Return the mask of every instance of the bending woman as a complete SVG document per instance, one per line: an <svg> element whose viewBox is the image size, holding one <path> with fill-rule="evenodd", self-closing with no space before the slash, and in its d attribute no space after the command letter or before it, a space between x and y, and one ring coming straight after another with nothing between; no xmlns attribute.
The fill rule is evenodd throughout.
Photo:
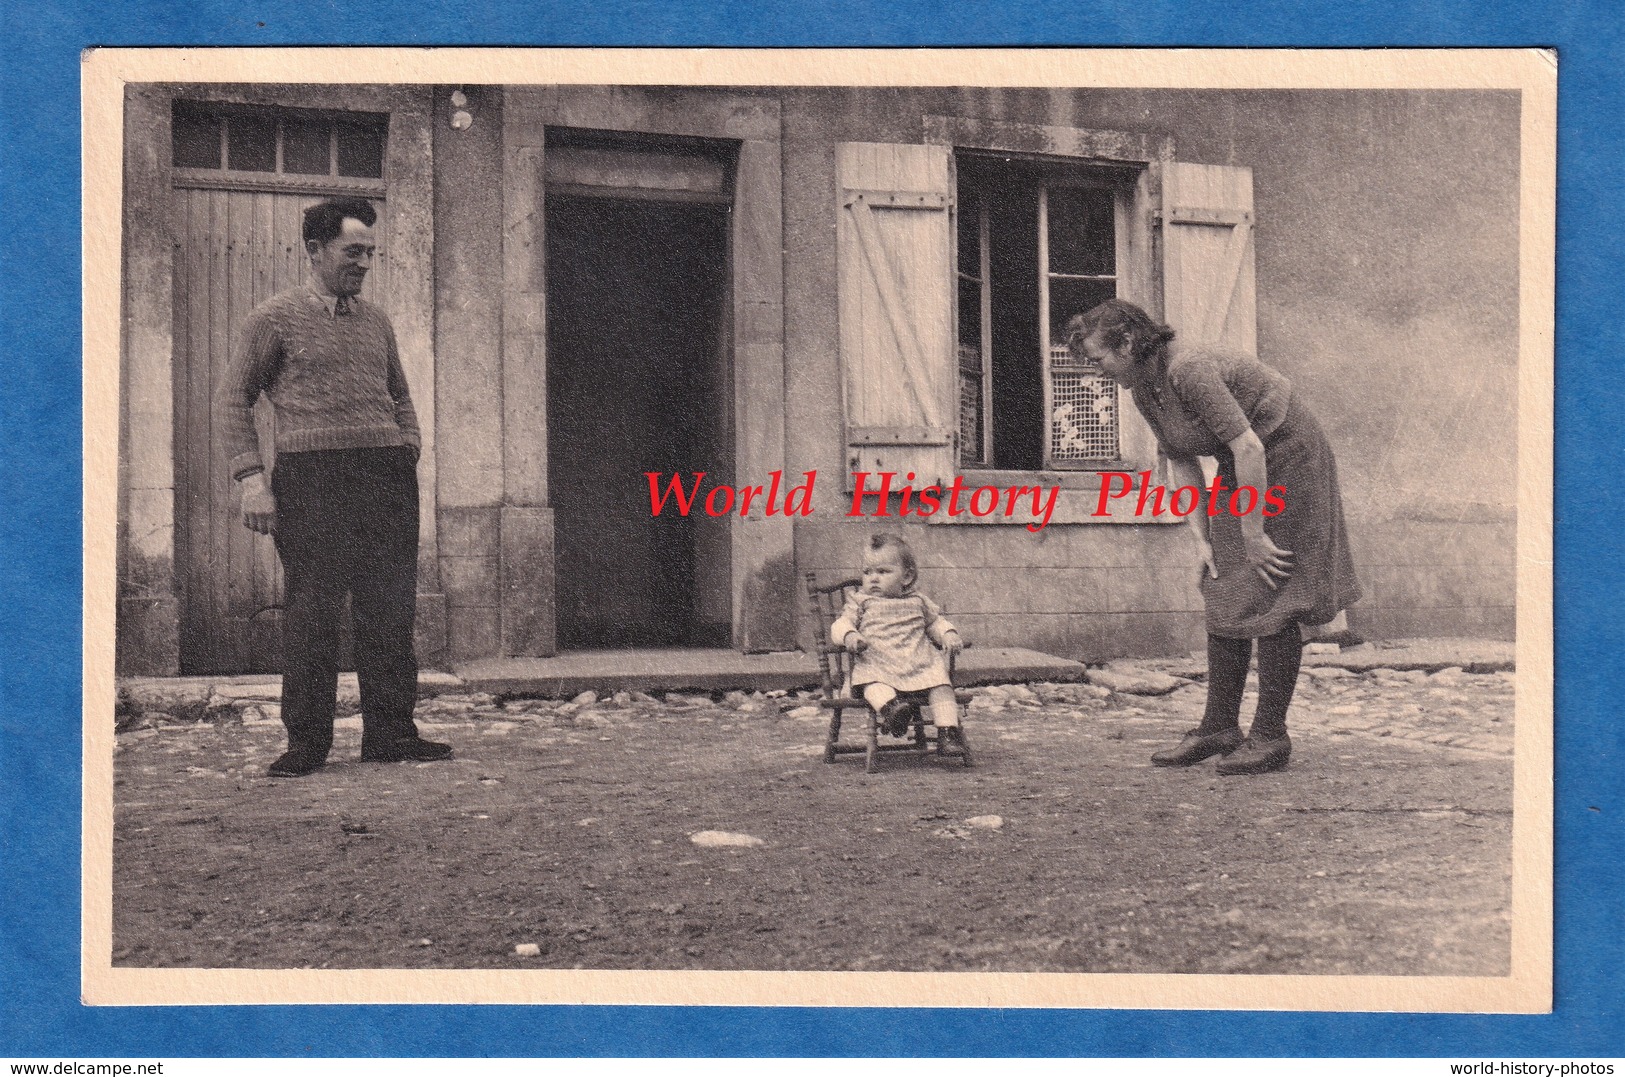
<svg viewBox="0 0 1625 1077"><path fill-rule="evenodd" d="M1225 488L1253 487L1250 512L1232 516L1229 497L1209 515L1206 495L1187 519L1197 535L1204 570L1201 581L1208 637L1208 696L1202 722L1175 747L1152 755L1153 764L1184 767L1218 754L1220 774L1252 774L1282 769L1292 753L1285 722L1299 671L1303 639L1299 625L1324 625L1361 596L1348 546L1334 456L1320 426L1283 375L1248 355L1213 346L1187 346L1175 341L1175 332L1130 303L1111 300L1069 321L1067 341L1074 355L1095 363L1127 390L1169 459L1177 485L1205 486L1197 456L1215 456ZM1255 639L1258 653L1259 685L1257 709L1245 740L1239 729L1239 711ZM1285 510L1265 519L1264 493L1276 485Z"/></svg>

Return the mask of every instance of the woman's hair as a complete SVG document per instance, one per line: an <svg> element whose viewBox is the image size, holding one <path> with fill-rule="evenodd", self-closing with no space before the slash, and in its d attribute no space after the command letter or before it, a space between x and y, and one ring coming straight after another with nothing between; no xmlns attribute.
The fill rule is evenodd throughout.
<svg viewBox="0 0 1625 1077"><path fill-rule="evenodd" d="M1074 315L1066 324L1066 343L1076 355L1085 339L1097 335L1102 343L1114 350L1128 344L1130 357L1139 363L1160 352L1175 335L1174 329L1155 321L1140 307L1120 299L1110 299L1081 314Z"/></svg>
<svg viewBox="0 0 1625 1077"><path fill-rule="evenodd" d="M906 575L912 580L918 580L918 569L915 555L906 540L896 533L888 532L881 532L870 535L867 549L876 553L891 547L897 552L898 560Z"/></svg>

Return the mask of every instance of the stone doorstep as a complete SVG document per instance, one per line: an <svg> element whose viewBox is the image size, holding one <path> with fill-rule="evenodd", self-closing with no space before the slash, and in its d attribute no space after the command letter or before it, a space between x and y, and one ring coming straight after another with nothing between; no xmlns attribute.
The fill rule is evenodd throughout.
<svg viewBox="0 0 1625 1077"><path fill-rule="evenodd" d="M517 696L571 698L583 691L649 690L710 692L721 690L766 691L814 688L820 683L815 657L799 651L749 655L727 649L650 649L576 652L549 658L513 658L477 660L455 667L467 691L483 691L500 697ZM1072 682L1084 679L1084 664L1020 647L972 647L961 654L956 667L956 683L964 687L986 684L1040 681Z"/></svg>
<svg viewBox="0 0 1625 1077"><path fill-rule="evenodd" d="M150 712L167 713L180 722L204 719L209 713L262 703L279 704L281 696L280 676L275 674L221 675L122 678L117 683L116 714L121 717ZM426 670L419 673L419 697L425 699L461 689L463 685L459 678L441 671ZM359 706L359 686L355 672L340 673L338 688L338 699L340 715Z"/></svg>
<svg viewBox="0 0 1625 1077"><path fill-rule="evenodd" d="M458 667L458 674L424 670L419 677L419 699L476 693L498 697L531 697L570 699L587 690L606 694L620 690L699 691L766 691L816 688L820 680L814 658L799 651L752 655L725 649L672 649L575 652L550 658L481 659ZM280 677L260 675L125 679L119 682L117 712L122 717L162 711L181 721L201 720L216 712L280 700ZM963 653L956 668L956 682L962 686L1037 681L1065 682L1083 680L1085 667L1081 663L1021 648L972 648ZM343 673L339 685L339 714L352 713L360 701L355 673Z"/></svg>

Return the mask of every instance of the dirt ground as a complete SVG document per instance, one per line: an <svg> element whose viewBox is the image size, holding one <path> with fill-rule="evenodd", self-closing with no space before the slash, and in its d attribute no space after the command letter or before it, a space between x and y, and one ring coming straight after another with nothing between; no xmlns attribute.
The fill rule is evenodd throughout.
<svg viewBox="0 0 1625 1077"><path fill-rule="evenodd" d="M160 725L120 734L115 767L114 962L118 966L1050 971L1506 975L1509 961L1512 688L1509 674L1458 675L1444 688L1363 674L1340 681L1304 680L1294 712L1295 755L1284 773L1221 779L1210 766L1157 770L1146 757L1195 722L1201 686L1150 699L1077 684L984 690L967 721L976 767L894 755L868 776L858 756L822 763L823 718L793 698L627 697L586 705L545 701L432 701L419 709L425 735L453 742L457 757L437 764L359 764L357 719L342 720L329 766L306 779L268 780L263 769L282 750L281 724L269 719ZM1506 752L1430 743L1427 721L1500 731ZM760 838L755 847L703 847L690 837L707 830Z"/></svg>

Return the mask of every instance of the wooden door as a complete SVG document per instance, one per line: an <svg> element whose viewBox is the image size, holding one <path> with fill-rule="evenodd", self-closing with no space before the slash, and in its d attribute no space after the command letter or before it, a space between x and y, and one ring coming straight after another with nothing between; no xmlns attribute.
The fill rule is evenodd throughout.
<svg viewBox="0 0 1625 1077"><path fill-rule="evenodd" d="M210 186L177 186L173 193L177 576L182 594L181 661L183 673L279 671L282 573L272 540L243 527L225 453L213 420L212 397L237 346L245 316L260 302L308 280L308 263L300 239L303 210L326 195L299 191L233 189L227 177ZM387 223L382 200L373 200L381 216L375 229L380 253L362 295L388 308ZM271 407L263 399L256 410L262 448L268 467L274 458Z"/></svg>

